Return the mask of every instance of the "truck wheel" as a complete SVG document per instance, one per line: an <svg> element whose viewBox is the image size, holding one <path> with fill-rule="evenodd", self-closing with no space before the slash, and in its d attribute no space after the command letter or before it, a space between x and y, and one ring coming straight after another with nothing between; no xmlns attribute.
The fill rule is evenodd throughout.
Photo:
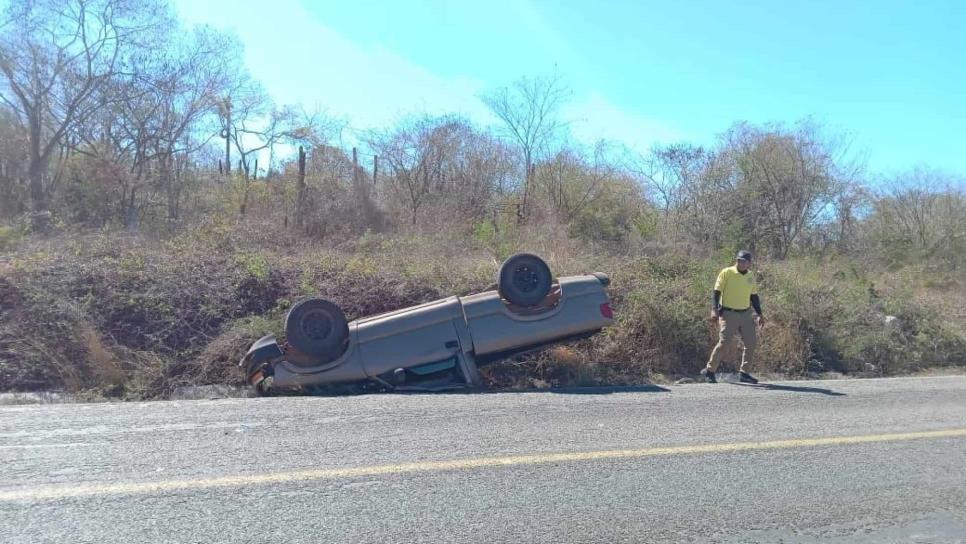
<svg viewBox="0 0 966 544"><path fill-rule="evenodd" d="M270 397L277 396L278 392L273 386L272 378L268 377L255 384L254 387L255 392L258 397Z"/></svg>
<svg viewBox="0 0 966 544"><path fill-rule="evenodd" d="M327 363L339 357L342 353L349 334L346 318L341 309L330 301L319 298L311 298L299 302L292 307L287 315L285 324L286 338L289 344L297 350L317 358L320 363Z"/></svg>
<svg viewBox="0 0 966 544"><path fill-rule="evenodd" d="M549 267L539 256L527 253L521 253L508 258L500 268L498 278L499 291L501 295L512 303L521 306L533 306L539 303L549 293L552 286L553 280Z"/></svg>

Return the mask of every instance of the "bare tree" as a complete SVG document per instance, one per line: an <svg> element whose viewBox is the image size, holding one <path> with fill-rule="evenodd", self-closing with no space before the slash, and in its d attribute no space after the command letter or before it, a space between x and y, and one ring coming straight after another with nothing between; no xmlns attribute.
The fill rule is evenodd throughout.
<svg viewBox="0 0 966 544"><path fill-rule="evenodd" d="M547 197L550 208L560 223L569 223L578 215L600 198L607 187L606 182L614 178L618 169L607 160L608 143L601 141L596 144L590 157L586 157L582 151L575 148L564 148L552 158L541 165L540 171L534 178Z"/></svg>
<svg viewBox="0 0 966 544"><path fill-rule="evenodd" d="M48 209L48 192L44 184L50 158L72 125L85 123L104 104L90 99L118 72L124 50L152 33L151 29L167 21L166 11L154 1L96 0L13 0L4 12L4 23L0 37L0 98L16 112L19 122L28 130L29 152L28 176L33 210L42 212Z"/></svg>
<svg viewBox="0 0 966 544"><path fill-rule="evenodd" d="M215 135L214 125L218 98L228 85L235 67L230 54L238 49L232 38L206 28L198 28L189 39L172 45L170 52L159 65L153 87L155 100L162 105L156 116L155 154L158 165L158 182L166 196L167 216L169 220L178 220L182 195L186 157L209 143Z"/></svg>
<svg viewBox="0 0 966 544"><path fill-rule="evenodd" d="M377 132L368 135L368 145L383 159L391 174L392 184L398 194L406 200L411 225L416 226L420 210L434 192L440 192L447 180L446 172L447 162L452 158L451 137L459 129L460 120L448 117L436 118L426 116L403 121L393 131Z"/></svg>
<svg viewBox="0 0 966 544"><path fill-rule="evenodd" d="M333 232L345 234L364 229L363 222L352 198L352 182L354 166L350 157L339 148L327 145L314 145L308 155L306 167L307 178L301 205L298 212L302 214L303 227L306 233L322 238Z"/></svg>
<svg viewBox="0 0 966 544"><path fill-rule="evenodd" d="M415 225L424 217L423 223L431 221L430 227L438 228L448 225L472 226L492 214L496 225L497 201L506 196L515 168L513 153L504 143L488 134L477 130L472 124L458 117L448 116L438 117L424 116L404 120L392 130L372 133L368 139L369 148L380 157L385 179L383 194L393 201L405 201L409 224Z"/></svg>
<svg viewBox="0 0 966 544"><path fill-rule="evenodd" d="M384 228L384 215L370 195L368 178L349 154L337 147L329 145L321 145L312 148L306 159L306 175L302 207L300 209L303 215L304 233L321 238L336 233L344 235L357 234L370 230L378 232ZM286 177L295 177L297 162L289 165Z"/></svg>
<svg viewBox="0 0 966 544"><path fill-rule="evenodd" d="M724 137L724 147L718 155L732 168L731 179L736 179L740 197L733 201L737 206L732 212L745 220L747 232L752 233L752 241L762 241L775 257L784 258L802 234L822 217L832 212L836 196L841 193L843 184L857 178L861 165L850 160L848 142L841 138L825 136L816 124L803 120L792 130L777 125L760 128L742 123L736 124Z"/></svg>
<svg viewBox="0 0 966 544"><path fill-rule="evenodd" d="M497 211L496 202L506 197L514 170L513 151L502 142L486 133L478 132L467 126L460 156L460 167L454 175L457 181L451 196L455 199L459 218L465 224L468 220L475 222L486 218L488 214L494 218ZM494 227L499 229L499 222L494 219Z"/></svg>
<svg viewBox="0 0 966 544"><path fill-rule="evenodd" d="M840 251L844 252L850 250L859 239L859 229L863 217L867 216L870 210L871 194L867 187L859 180L843 181L841 188L833 197L832 205L834 210L834 215L831 220L826 222L829 235L825 246L834 245Z"/></svg>
<svg viewBox="0 0 966 544"><path fill-rule="evenodd" d="M505 135L518 146L524 167L520 217L523 221L527 216L535 163L540 153L548 150L549 144L566 124L558 118L560 109L571 94L558 72L546 77L521 78L509 86L496 89L481 97L482 100L504 125Z"/></svg>
<svg viewBox="0 0 966 544"><path fill-rule="evenodd" d="M249 199L251 179L259 173L254 170L253 162L264 151L272 151L277 143L286 141L297 142L303 139L308 130L300 121L304 121L304 117L297 108L290 106L277 108L259 83L244 75L236 83L222 102L219 109L223 130L232 148L236 150L239 156L238 164L240 168L243 182L243 195L239 210L240 215L245 215Z"/></svg>
<svg viewBox="0 0 966 544"><path fill-rule="evenodd" d="M114 177L121 192L118 213L128 228L136 228L142 209L157 195L163 196L167 218L172 221L180 216L189 155L205 147L217 133L216 103L233 77L235 69L232 55L235 43L232 38L206 28L198 28L185 39L179 33L170 32L156 39L158 49L150 55L130 54L124 61L125 68L100 88L93 98L104 106L83 124L69 131L67 137L73 152L127 168L128 174Z"/></svg>
<svg viewBox="0 0 966 544"><path fill-rule="evenodd" d="M266 177L272 177L275 160L275 149L278 142L298 147L297 163L298 171L296 175L297 183L294 217L294 227L304 230L307 211L308 186L306 182L307 156L305 149L317 150L320 155L324 155L326 149L333 140L338 138L345 127L345 122L330 116L325 112L317 108L311 111L300 108L294 120L293 126L284 139L272 143L269 148L269 154Z"/></svg>
<svg viewBox="0 0 966 544"><path fill-rule="evenodd" d="M19 125L12 110L0 104L0 214L13 215L24 212L27 201L26 185L28 162L28 145L26 131Z"/></svg>
<svg viewBox="0 0 966 544"><path fill-rule="evenodd" d="M966 238L966 192L953 176L931 169L920 167L908 172L899 174L886 182L874 205L873 225L889 243L905 245L922 251L927 254L933 253L942 248L951 249L951 245L963 244Z"/></svg>
<svg viewBox="0 0 966 544"><path fill-rule="evenodd" d="M250 175L251 159L253 155L271 146L275 142L274 130L277 120L268 119L275 114L274 104L262 86L246 73L242 73L229 90L223 102L219 103L219 109L223 130L229 144L240 156L238 164L246 178ZM226 164L226 172L231 170L231 164ZM226 156L226 163L230 160Z"/></svg>
<svg viewBox="0 0 966 544"><path fill-rule="evenodd" d="M648 188L663 211L667 224L669 222L671 211L681 206L683 197L689 186L695 183L706 167L707 154L703 148L687 143L678 143L665 146L655 146L651 151L650 158L646 160L648 168L639 172L646 178Z"/></svg>

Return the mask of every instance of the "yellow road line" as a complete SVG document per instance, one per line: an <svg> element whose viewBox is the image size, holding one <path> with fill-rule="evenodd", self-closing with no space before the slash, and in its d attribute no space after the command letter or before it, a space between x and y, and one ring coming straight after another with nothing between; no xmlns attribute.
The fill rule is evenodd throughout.
<svg viewBox="0 0 966 544"><path fill-rule="evenodd" d="M420 462L364 467L296 470L263 474L247 474L207 478L125 483L42 486L24 488L0 492L0 502L23 501L97 496L147 494L200 489L222 488L400 474L425 473L498 467L637 458L694 454L723 453L759 450L773 450L825 446L837 446L930 439L966 437L966 428L935 431L782 440L772 441L731 443L565 453L552 453Z"/></svg>

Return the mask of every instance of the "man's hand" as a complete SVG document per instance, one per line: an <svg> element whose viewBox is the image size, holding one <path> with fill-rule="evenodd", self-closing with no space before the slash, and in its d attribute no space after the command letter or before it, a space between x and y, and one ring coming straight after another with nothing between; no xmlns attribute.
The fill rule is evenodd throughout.
<svg viewBox="0 0 966 544"><path fill-rule="evenodd" d="M715 309L712 309L710 320L713 324L719 321L720 317L720 311Z"/></svg>
<svg viewBox="0 0 966 544"><path fill-rule="evenodd" d="M766 321L764 317L760 315L757 315L755 319L759 328L763 328L765 324Z"/></svg>

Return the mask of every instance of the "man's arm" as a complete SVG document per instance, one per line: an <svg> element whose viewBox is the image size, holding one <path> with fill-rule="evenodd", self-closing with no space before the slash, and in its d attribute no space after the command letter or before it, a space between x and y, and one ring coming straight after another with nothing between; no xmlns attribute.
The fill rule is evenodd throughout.
<svg viewBox="0 0 966 544"><path fill-rule="evenodd" d="M755 311L757 318L757 323L760 328L764 327L765 323L765 319L762 312L760 299L759 295L757 293L750 295L751 303Z"/></svg>
<svg viewBox="0 0 966 544"><path fill-rule="evenodd" d="M718 275L714 284L712 313L713 319L721 316L721 297L727 281L725 270L721 270Z"/></svg>
<svg viewBox="0 0 966 544"><path fill-rule="evenodd" d="M762 312L760 298L758 294L752 294L750 298L751 304L755 311L756 315L762 316L763 314Z"/></svg>

